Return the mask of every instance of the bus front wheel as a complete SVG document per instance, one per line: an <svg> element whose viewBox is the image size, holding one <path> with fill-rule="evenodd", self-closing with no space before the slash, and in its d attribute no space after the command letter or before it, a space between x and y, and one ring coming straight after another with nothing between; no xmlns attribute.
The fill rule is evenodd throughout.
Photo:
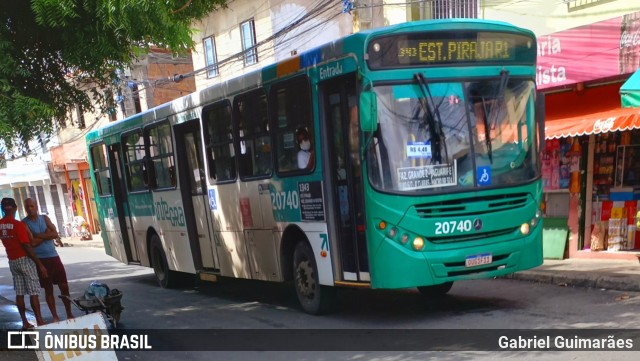
<svg viewBox="0 0 640 361"><path fill-rule="evenodd" d="M421 294L427 297L441 297L448 293L451 288L452 288L453 282L448 282L436 285L428 286L422 286L417 288Z"/></svg>
<svg viewBox="0 0 640 361"><path fill-rule="evenodd" d="M151 263L157 280L162 288L174 288L177 284L177 273L173 271L169 270L167 259L160 240L157 235L153 235L151 241L150 253L151 255Z"/></svg>
<svg viewBox="0 0 640 361"><path fill-rule="evenodd" d="M333 308L335 301L335 288L320 285L318 275L318 269L312 249L308 243L304 242L299 242L296 246L294 253L293 263L294 271L294 283L297 296L300 303L304 311L310 314L317 315L327 313Z"/></svg>

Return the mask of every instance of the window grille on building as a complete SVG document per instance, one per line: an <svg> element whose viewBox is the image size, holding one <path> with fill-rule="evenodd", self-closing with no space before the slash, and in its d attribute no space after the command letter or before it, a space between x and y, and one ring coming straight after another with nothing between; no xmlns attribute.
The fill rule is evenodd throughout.
<svg viewBox="0 0 640 361"><path fill-rule="evenodd" d="M242 48L244 52L244 62L245 66L256 64L258 60L257 52L255 47L256 43L255 28L255 24L253 18L244 22L240 24L242 43Z"/></svg>
<svg viewBox="0 0 640 361"><path fill-rule="evenodd" d="M83 129L86 127L84 115L80 107L76 107L77 124L79 129Z"/></svg>
<svg viewBox="0 0 640 361"><path fill-rule="evenodd" d="M441 19L458 18L477 18L479 10L479 0L432 0L430 1L414 1L408 3L407 11L409 20Z"/></svg>
<svg viewBox="0 0 640 361"><path fill-rule="evenodd" d="M215 36L211 36L204 39L203 41L205 57L205 61L207 68L207 77L210 78L216 77L218 74L218 64L217 55L215 43Z"/></svg>

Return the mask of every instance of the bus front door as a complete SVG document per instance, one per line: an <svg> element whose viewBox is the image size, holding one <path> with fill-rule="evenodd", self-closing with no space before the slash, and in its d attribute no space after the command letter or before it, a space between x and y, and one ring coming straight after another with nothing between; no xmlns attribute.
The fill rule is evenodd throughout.
<svg viewBox="0 0 640 361"><path fill-rule="evenodd" d="M331 194L333 229L338 238L340 265L344 281L370 282L369 267L365 233L361 167L359 151L360 145L356 98L356 87L355 74L350 74L336 79L329 80L321 84L324 122L327 126L324 143L329 145L328 158L325 164L328 174L326 194Z"/></svg>
<svg viewBox="0 0 640 361"><path fill-rule="evenodd" d="M115 232L121 237L127 259L120 261L131 263L140 263L139 255L135 240L135 235L133 231L131 216L123 173L121 154L121 143L114 143L108 147L110 167L112 172L113 190L114 201L117 214L112 216L116 223L113 225Z"/></svg>
<svg viewBox="0 0 640 361"><path fill-rule="evenodd" d="M211 271L219 269L219 262L213 238L213 233L207 190L202 148L202 136L198 120L196 119L175 126L175 130L178 164L179 184L183 201L186 222L190 244L196 270L206 269Z"/></svg>

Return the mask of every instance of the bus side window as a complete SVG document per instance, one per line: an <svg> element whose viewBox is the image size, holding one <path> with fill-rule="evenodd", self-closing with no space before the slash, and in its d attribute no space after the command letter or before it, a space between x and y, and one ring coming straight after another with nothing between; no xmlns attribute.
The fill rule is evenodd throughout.
<svg viewBox="0 0 640 361"><path fill-rule="evenodd" d="M266 95L262 89L236 97L234 104L234 116L237 127L239 157L238 162L240 178L246 178L265 177L270 176L272 167L271 152L271 146L268 123L268 111Z"/></svg>
<svg viewBox="0 0 640 361"><path fill-rule="evenodd" d="M172 188L176 186L175 164L170 124L167 121L149 128L145 132L149 153L151 168L150 166L151 175L150 179L156 183L150 185L154 189Z"/></svg>
<svg viewBox="0 0 640 361"><path fill-rule="evenodd" d="M124 146L124 154L125 170L128 188L130 192L144 191L149 188L149 177L147 168L148 166L142 131L140 130L122 136L122 142Z"/></svg>
<svg viewBox="0 0 640 361"><path fill-rule="evenodd" d="M271 89L269 98L271 114L274 121L275 142L274 147L278 173L281 174L293 173L298 175L301 171L298 166L298 154L300 149L297 143L296 132L299 129L307 129L310 136L311 147L316 147L314 136L312 117L311 111L310 90L309 82L306 76L300 76L298 77L286 80L274 85ZM313 171L310 169L301 172Z"/></svg>
<svg viewBox="0 0 640 361"><path fill-rule="evenodd" d="M104 144L99 144L91 147L91 153L94 172L94 176L96 183L99 195L109 195L112 193L111 188L110 176L110 172L109 168L107 164L106 147Z"/></svg>
<svg viewBox="0 0 640 361"><path fill-rule="evenodd" d="M231 104L226 100L208 107L203 110L203 120L205 132L204 137L205 139L209 176L216 183L232 181L236 179L236 169L235 152L233 144L232 119Z"/></svg>

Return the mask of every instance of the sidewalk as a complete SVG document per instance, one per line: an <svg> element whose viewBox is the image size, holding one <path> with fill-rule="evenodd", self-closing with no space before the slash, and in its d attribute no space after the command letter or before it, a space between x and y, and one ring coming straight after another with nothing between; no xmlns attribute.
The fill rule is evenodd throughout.
<svg viewBox="0 0 640 361"><path fill-rule="evenodd" d="M566 259L564 260L545 260L542 266L529 270L518 272L507 277L513 279L553 284L562 286L585 287L613 290L640 292L640 261L584 259Z"/></svg>

